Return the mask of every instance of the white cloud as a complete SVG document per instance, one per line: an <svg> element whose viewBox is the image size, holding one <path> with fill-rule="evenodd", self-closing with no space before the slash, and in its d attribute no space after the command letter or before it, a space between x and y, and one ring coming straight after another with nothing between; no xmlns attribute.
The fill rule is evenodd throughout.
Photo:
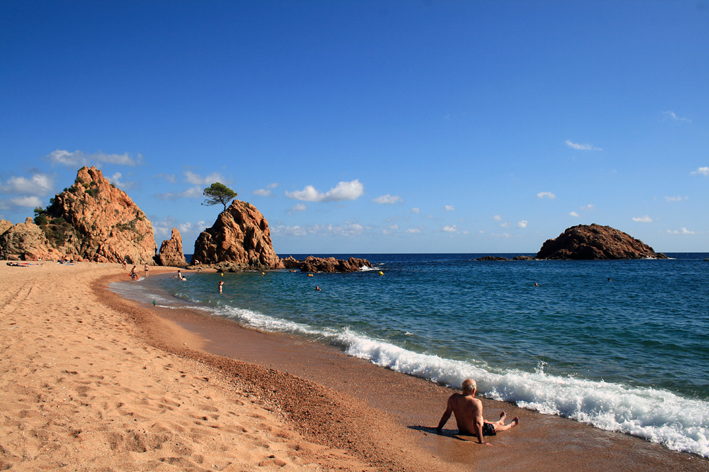
<svg viewBox="0 0 709 472"><path fill-rule="evenodd" d="M580 217L580 216L577 212L573 211L568 214L571 216L576 217Z"/></svg>
<svg viewBox="0 0 709 472"><path fill-rule="evenodd" d="M177 182L176 175L174 174L168 174L160 173L155 176L155 177L164 179L168 181L168 182L175 183Z"/></svg>
<svg viewBox="0 0 709 472"><path fill-rule="evenodd" d="M403 202L403 199L398 196L392 196L389 194L385 195L383 195L376 198L371 201L381 204L394 204L398 202Z"/></svg>
<svg viewBox="0 0 709 472"><path fill-rule="evenodd" d="M30 179L23 177L12 177L8 179L5 185L0 184L0 193L9 193L28 195L45 195L51 192L53 181L52 177L46 174L38 173L34 173Z"/></svg>
<svg viewBox="0 0 709 472"><path fill-rule="evenodd" d="M183 238L183 242L197 239L198 235L207 228L205 221L198 221L197 223L187 222L178 223L178 220L173 217L167 217L159 220L151 218L154 234L159 246L161 241L171 238L171 228L177 228ZM184 250L189 253L190 251L189 244L185 244Z"/></svg>
<svg viewBox="0 0 709 472"><path fill-rule="evenodd" d="M272 183L267 185L267 188L272 189L276 188L280 185L277 183Z"/></svg>
<svg viewBox="0 0 709 472"><path fill-rule="evenodd" d="M595 210L595 206L593 204L589 204L587 205L580 208L580 209L584 211L593 211Z"/></svg>
<svg viewBox="0 0 709 472"><path fill-rule="evenodd" d="M647 223L651 223L654 221L647 215L640 217L632 217L633 221L638 222Z"/></svg>
<svg viewBox="0 0 709 472"><path fill-rule="evenodd" d="M498 221L502 221L502 217L500 215L496 215L492 217L493 220Z"/></svg>
<svg viewBox="0 0 709 472"><path fill-rule="evenodd" d="M183 191L176 194L174 193L170 193L156 194L155 197L164 200L175 200L181 198L199 198L203 197L203 189L199 186L195 186Z"/></svg>
<svg viewBox="0 0 709 472"><path fill-rule="evenodd" d="M602 149L600 148L595 147L589 144L582 144L574 143L569 140L566 140L565 143L570 147L574 149L581 150L587 150L602 151Z"/></svg>
<svg viewBox="0 0 709 472"><path fill-rule="evenodd" d="M136 182L123 182L119 180L123 177L121 172L116 172L108 179L111 183L122 190L128 190L136 186Z"/></svg>
<svg viewBox="0 0 709 472"><path fill-rule="evenodd" d="M518 222L517 227L523 229L527 227L528 223L528 221L524 220L520 220L522 221Z"/></svg>
<svg viewBox="0 0 709 472"><path fill-rule="evenodd" d="M192 187L186 190L179 193L178 192L178 197L183 198L200 198L204 196L203 191L203 189L197 186L196 187Z"/></svg>
<svg viewBox="0 0 709 472"><path fill-rule="evenodd" d="M686 227L682 227L679 231L675 230L668 230L667 233L670 234L695 234L695 232L693 231L687 230L687 228Z"/></svg>
<svg viewBox="0 0 709 472"><path fill-rule="evenodd" d="M456 232L458 231L456 225L451 225L453 226L446 225L448 226L444 226L442 229L443 232Z"/></svg>
<svg viewBox="0 0 709 472"><path fill-rule="evenodd" d="M321 202L341 201L350 200L355 200L363 194L364 188L357 178L350 182L339 182L337 186L333 188L326 193L320 192L310 185L306 186L302 191L285 192L288 198L304 201Z"/></svg>
<svg viewBox="0 0 709 472"><path fill-rule="evenodd" d="M36 196L25 196L21 197L11 198L10 201L13 204L17 206L30 208L43 207L42 202L40 198Z"/></svg>
<svg viewBox="0 0 709 472"><path fill-rule="evenodd" d="M421 212L419 208L415 207L410 210L411 213L420 214Z"/></svg>
<svg viewBox="0 0 709 472"><path fill-rule="evenodd" d="M131 157L126 153L122 154L106 154L100 151L94 154L87 154L81 151L70 152L65 150L56 150L48 155L49 160L54 164L58 164L75 167L87 165L94 165L98 163L107 163L119 165L136 166L142 164L143 157L140 153L135 158Z"/></svg>
<svg viewBox="0 0 709 472"><path fill-rule="evenodd" d="M294 205L290 210L291 211L305 211L307 210L307 206L304 204L299 203L299 204Z"/></svg>
<svg viewBox="0 0 709 472"><path fill-rule="evenodd" d="M677 197L666 196L665 199L666 201L671 202L679 202L685 200L686 200L690 197L675 196Z"/></svg>
<svg viewBox="0 0 709 472"><path fill-rule="evenodd" d="M500 226L505 228L509 227L509 222L506 221L502 223L501 222Z"/></svg>
<svg viewBox="0 0 709 472"><path fill-rule="evenodd" d="M101 152L95 154L88 155L89 160L95 160L101 162L115 164L119 165L136 166L142 163L144 157L139 153L136 158L132 158L126 153L121 155L113 154L105 154Z"/></svg>
<svg viewBox="0 0 709 472"><path fill-rule="evenodd" d="M554 193L546 191L548 192L541 192L537 194L537 197L541 199L546 198L551 199L555 199L556 197Z"/></svg>
<svg viewBox="0 0 709 472"><path fill-rule="evenodd" d="M271 196L273 192L269 189L256 189L258 190L254 190L253 193L255 195L267 197Z"/></svg>
<svg viewBox="0 0 709 472"><path fill-rule="evenodd" d="M701 167L696 170L690 174L694 175L700 175L709 176L709 167Z"/></svg>
<svg viewBox="0 0 709 472"><path fill-rule="evenodd" d="M85 165L85 157L81 151L76 151L72 153L65 150L56 150L51 153L48 156L51 162L56 164L60 164L77 167L75 166Z"/></svg>
<svg viewBox="0 0 709 472"><path fill-rule="evenodd" d="M665 116L664 120L669 120L677 122L685 122L690 123L691 119L686 118L682 117L678 117L673 111L665 111L661 113Z"/></svg>
<svg viewBox="0 0 709 472"><path fill-rule="evenodd" d="M455 207L452 205L445 205L445 211L455 211Z"/></svg>
<svg viewBox="0 0 709 472"><path fill-rule="evenodd" d="M393 232L398 230L399 228L400 227L396 224L394 224L387 227L382 231L384 235L385 234L390 234Z"/></svg>
<svg viewBox="0 0 709 472"><path fill-rule="evenodd" d="M330 224L324 225L297 226L290 226L280 225L275 227L271 227L272 234L292 236L304 236L309 234L326 237L333 236L353 237L364 233L364 227L358 223L354 222L346 222L342 225L334 225Z"/></svg>
<svg viewBox="0 0 709 472"><path fill-rule="evenodd" d="M122 173L118 172L115 172L109 179L109 181L115 185L120 187L120 180L122 177Z"/></svg>
<svg viewBox="0 0 709 472"><path fill-rule="evenodd" d="M204 177L202 177L190 171L185 171L184 174L187 182L191 184L198 185L210 185L213 183L218 182L225 183L226 180L224 178L220 173L216 172L210 174Z"/></svg>
<svg viewBox="0 0 709 472"><path fill-rule="evenodd" d="M417 228L410 228L406 230L406 233L412 234L421 233L421 230Z"/></svg>

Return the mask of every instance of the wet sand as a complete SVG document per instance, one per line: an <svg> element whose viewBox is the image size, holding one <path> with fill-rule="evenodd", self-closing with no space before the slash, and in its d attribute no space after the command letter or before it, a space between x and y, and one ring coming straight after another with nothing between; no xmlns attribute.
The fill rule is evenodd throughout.
<svg viewBox="0 0 709 472"><path fill-rule="evenodd" d="M23 470L53 469L80 470L466 470L709 470L709 461L623 434L604 432L572 421L519 409L513 405L483 399L486 419L496 418L502 410L521 419L520 426L490 439L491 448L455 436L455 420L451 418L442 436L434 432L450 390L423 380L399 374L347 356L333 348L291 337L246 330L229 321L186 310L161 309L122 299L105 288L112 280L126 280L119 265L79 264L65 267L47 263L39 267L21 268L0 267L0 320L1 378L0 469Z"/></svg>

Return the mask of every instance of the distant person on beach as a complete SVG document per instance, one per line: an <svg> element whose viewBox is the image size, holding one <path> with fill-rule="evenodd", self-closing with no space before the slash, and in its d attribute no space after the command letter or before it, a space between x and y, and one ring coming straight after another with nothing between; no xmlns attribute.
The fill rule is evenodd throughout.
<svg viewBox="0 0 709 472"><path fill-rule="evenodd" d="M173 278L176 278L182 281L186 280L182 275L180 270L178 270L176 276L173 276Z"/></svg>
<svg viewBox="0 0 709 472"><path fill-rule="evenodd" d="M225 282L221 281L219 283L219 293L222 293L224 283Z"/></svg>
<svg viewBox="0 0 709 472"><path fill-rule="evenodd" d="M126 268L126 261L124 258L122 261L122 269L125 270Z"/></svg>
<svg viewBox="0 0 709 472"><path fill-rule="evenodd" d="M136 280L138 277L136 271L136 266L133 266L130 272L130 276L132 280Z"/></svg>
<svg viewBox="0 0 709 472"><path fill-rule="evenodd" d="M148 268L147 262L144 267L145 272L145 276L147 279L149 271L149 266Z"/></svg>
<svg viewBox="0 0 709 472"><path fill-rule="evenodd" d="M483 436L494 436L499 432L507 430L519 424L519 418L515 417L509 424L505 425L504 420L506 416L505 412L501 412L499 421L493 422L485 422L483 418L483 406L481 400L474 398L477 390L476 382L471 379L466 379L462 385L462 394L455 393L448 398L447 407L436 429L440 432L450 417L453 412L455 416L460 435L465 435L476 436L480 444L491 445L483 441Z"/></svg>

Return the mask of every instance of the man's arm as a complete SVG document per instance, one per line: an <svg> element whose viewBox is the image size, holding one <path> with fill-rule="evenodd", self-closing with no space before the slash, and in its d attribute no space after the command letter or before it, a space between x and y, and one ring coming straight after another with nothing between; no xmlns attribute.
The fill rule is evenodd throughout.
<svg viewBox="0 0 709 472"><path fill-rule="evenodd" d="M483 435L483 426L484 422L483 415L483 406L481 401L477 399L473 399L477 406L476 412L477 414L473 420L474 422L475 434L477 437L480 444L486 445L490 445L492 444L484 442Z"/></svg>
<svg viewBox="0 0 709 472"><path fill-rule="evenodd" d="M452 405L452 398L451 396L448 400L447 404L447 408L443 415L442 416L437 428L438 431L441 431L443 427L449 419L451 415L453 410Z"/></svg>
<svg viewBox="0 0 709 472"><path fill-rule="evenodd" d="M475 432L477 437L480 444L486 444L483 439L483 422L482 417L475 419Z"/></svg>

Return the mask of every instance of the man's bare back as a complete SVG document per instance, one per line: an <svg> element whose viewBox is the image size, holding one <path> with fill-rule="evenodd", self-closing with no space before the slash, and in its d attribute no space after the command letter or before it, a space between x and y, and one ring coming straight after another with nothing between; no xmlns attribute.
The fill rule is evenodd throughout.
<svg viewBox="0 0 709 472"><path fill-rule="evenodd" d="M504 431L513 427L519 423L519 419L516 416L511 423L504 425L505 413L502 412L498 421L494 422L485 422L483 418L483 406L481 401L474 396L477 390L475 381L467 378L462 384L463 394L456 393L450 396L447 403L447 408L442 417L437 428L440 431L454 412L459 432L459 434L476 436L480 444L490 444L483 441L483 436L490 435L494 435L498 432Z"/></svg>

